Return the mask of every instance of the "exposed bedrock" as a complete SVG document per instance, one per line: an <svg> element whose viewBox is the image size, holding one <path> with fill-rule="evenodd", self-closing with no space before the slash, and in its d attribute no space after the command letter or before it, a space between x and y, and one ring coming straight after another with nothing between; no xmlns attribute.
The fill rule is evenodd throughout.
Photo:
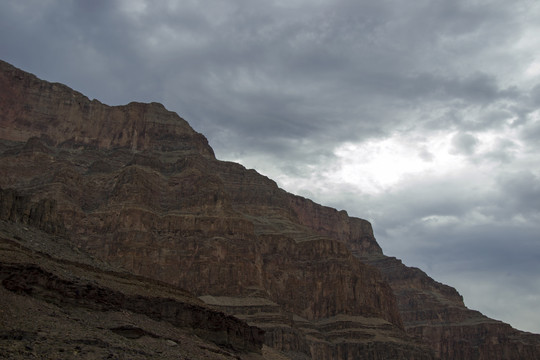
<svg viewBox="0 0 540 360"><path fill-rule="evenodd" d="M434 281L418 269L408 268L395 259L383 255L369 222L284 191L272 180L238 164L217 160L205 137L192 129L187 122L161 105L136 103L111 107L89 99L61 84L50 84L0 61L0 186L2 190L3 218L52 231L64 231L73 245L133 273L185 288L213 307L265 330L265 343L285 357L322 359L362 358L431 359L437 356L447 359L528 359L539 358L538 336L520 332L466 308L460 296L454 289Z"/></svg>

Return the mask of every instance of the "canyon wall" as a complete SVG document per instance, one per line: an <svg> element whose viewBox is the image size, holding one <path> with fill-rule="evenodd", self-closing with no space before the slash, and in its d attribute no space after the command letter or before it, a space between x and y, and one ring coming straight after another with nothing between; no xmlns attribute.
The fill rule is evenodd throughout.
<svg viewBox="0 0 540 360"><path fill-rule="evenodd" d="M429 359L439 358L486 359L531 359L540 357L539 336L520 332L466 308L455 290L432 280L419 270L406 267L397 260L385 256L376 241L370 223L283 191L271 180L238 164L217 160L203 135L197 133L182 119L159 104L132 103L125 106L111 107L89 99L63 85L48 83L0 61L0 186L8 193L15 190L23 203L44 204L54 200L55 223L61 222L61 229L76 247L130 272L188 290L210 306L265 331L265 345L280 356L289 358L338 359L362 358ZM15 202L5 198L6 210Z"/></svg>

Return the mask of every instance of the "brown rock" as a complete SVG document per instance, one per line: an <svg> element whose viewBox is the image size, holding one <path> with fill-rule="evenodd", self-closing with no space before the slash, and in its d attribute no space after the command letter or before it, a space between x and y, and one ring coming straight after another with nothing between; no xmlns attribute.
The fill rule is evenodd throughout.
<svg viewBox="0 0 540 360"><path fill-rule="evenodd" d="M0 358L7 359L41 357L75 358L79 356L91 358L172 359L189 357L219 359L229 358L260 359L264 337L263 331L229 315L212 309L189 293L164 283L132 275L100 262L71 247L66 239L30 229L22 230L16 224L0 221L0 349ZM182 342L182 347L169 348L173 342L177 345Z"/></svg>
<svg viewBox="0 0 540 360"><path fill-rule="evenodd" d="M0 63L0 169L0 187L15 190L31 205L55 199L55 218L51 215L30 225L60 221L74 244L100 259L121 266L131 272L187 289L213 307L265 330L265 344L274 348L261 353L278 357L326 359L357 358L433 359L435 353L444 358L534 358L538 356L537 336L523 334L465 308L460 296L452 288L436 283L420 271L406 267L383 255L368 222L283 191L271 180L238 164L216 160L205 138L191 129L185 121L159 104L132 103L126 106L110 107L88 99L63 85L44 82L5 63ZM160 299L130 296L99 286L94 292L107 294L101 300L112 306L175 324L178 312L190 314L178 324L195 328L197 320L209 325L202 328L231 329L235 320L224 317L193 319L197 311ZM258 335L240 330L233 336L225 329L213 342L250 350ZM7 285L13 291L28 289L28 280L20 279ZM6 219L12 220L13 199L5 197ZM65 301L78 303L82 300L70 290ZM68 284L70 289L79 285L73 281ZM45 272L37 277L52 278Z"/></svg>
<svg viewBox="0 0 540 360"><path fill-rule="evenodd" d="M31 202L29 198L24 196L19 195L16 191L10 190L4 190L0 188L0 219L25 225L34 226L49 233L55 234L64 232L64 228L62 220L60 219L56 210L56 201L49 199L43 199L36 203Z"/></svg>
<svg viewBox="0 0 540 360"><path fill-rule="evenodd" d="M363 260L377 267L389 282L397 296L400 313L408 333L420 341L429 345L441 359L534 359L540 357L540 336L516 330L509 325L489 318L476 311L466 308L461 295L453 288L437 282L418 269L406 267L399 259L379 255L365 256Z"/></svg>
<svg viewBox="0 0 540 360"><path fill-rule="evenodd" d="M90 101L87 97L61 84L45 82L0 60L0 99L0 138L15 141L26 141L32 137L44 137L56 146L108 149L123 147L135 150L194 151L204 156L214 157L213 152L204 136L192 130L188 123L176 114L167 110L159 103L146 104L133 102L125 106L110 107L95 100Z"/></svg>

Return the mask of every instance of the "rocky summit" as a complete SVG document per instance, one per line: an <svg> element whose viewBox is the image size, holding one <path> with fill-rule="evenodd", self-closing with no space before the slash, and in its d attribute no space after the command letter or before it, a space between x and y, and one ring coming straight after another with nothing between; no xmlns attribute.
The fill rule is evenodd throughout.
<svg viewBox="0 0 540 360"><path fill-rule="evenodd" d="M466 308L457 290L433 280L420 270L403 265L398 259L385 256L375 239L369 222L281 190L272 180L233 162L218 161L204 136L194 131L185 120L157 103L135 103L112 107L90 99L62 84L50 83L0 61L0 354L0 358L13 359L39 358L92 359L113 358L150 359L540 359L540 335L525 333Z"/></svg>

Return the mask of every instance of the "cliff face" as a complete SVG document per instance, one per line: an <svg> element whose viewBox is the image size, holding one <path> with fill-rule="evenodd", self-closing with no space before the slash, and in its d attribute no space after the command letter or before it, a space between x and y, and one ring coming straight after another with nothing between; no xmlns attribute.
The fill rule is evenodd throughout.
<svg viewBox="0 0 540 360"><path fill-rule="evenodd" d="M2 190L0 187L0 219L22 224L33 226L53 234L64 232L63 223L56 210L56 201L49 199L43 199L36 203L32 203L28 197L20 196L15 190Z"/></svg>
<svg viewBox="0 0 540 360"><path fill-rule="evenodd" d="M16 223L19 218L11 216L14 204L47 204L54 199L54 221L73 244L98 258L116 264L131 272L189 290L209 305L265 330L265 343L285 357L325 359L360 358L432 359L435 353L444 358L464 353L463 359L485 358L483 354L528 359L538 355L538 336L526 336L506 326L497 327L498 343L467 317L471 312L465 308L455 290L441 285L407 267L394 266L393 259L383 256L368 222L283 191L271 180L237 164L216 160L205 138L191 129L185 121L159 104L139 104L111 107L92 101L62 85L44 82L0 61L0 188L17 190L18 201L6 195L2 199L4 218ZM34 226L51 223L46 216ZM433 286L439 292L435 298L431 297ZM494 322L488 319L481 323L488 327ZM445 327L433 319L444 319ZM463 345L464 333L469 345Z"/></svg>
<svg viewBox="0 0 540 360"><path fill-rule="evenodd" d="M0 359L40 358L44 356L59 358L88 358L173 359L183 358L236 359L263 359L263 350L264 331L249 325L243 321L209 307L190 293L162 282L136 276L89 256L72 244L65 234L56 232L52 222L43 221L42 213L26 209L41 209L44 202L34 203L12 191L0 191L1 198L16 201L1 201L0 206L3 211L0 222ZM56 219L53 206L47 213Z"/></svg>
<svg viewBox="0 0 540 360"><path fill-rule="evenodd" d="M465 307L462 297L455 289L437 282L429 277L419 269L406 267L402 262L395 258L381 256L377 254L366 254L362 259L367 263L376 266L391 285L398 300L399 310L408 333L420 341L429 345L441 359L531 359L538 358L540 351L540 336L516 330L509 325L489 318L476 311L471 310Z"/></svg>
<svg viewBox="0 0 540 360"><path fill-rule="evenodd" d="M0 131L0 138L8 140L25 141L32 137L43 137L55 146L84 146L90 148L109 149L121 147L136 150L154 149L167 151L172 150L193 150L205 156L213 156L213 152L204 136L193 131L187 122L174 113L166 110L161 104L153 103L149 104L131 103L125 106L109 107L96 100L92 100L62 84L45 82L31 75L1 62L2 74L0 78L0 94L2 98L0 105L1 122Z"/></svg>

